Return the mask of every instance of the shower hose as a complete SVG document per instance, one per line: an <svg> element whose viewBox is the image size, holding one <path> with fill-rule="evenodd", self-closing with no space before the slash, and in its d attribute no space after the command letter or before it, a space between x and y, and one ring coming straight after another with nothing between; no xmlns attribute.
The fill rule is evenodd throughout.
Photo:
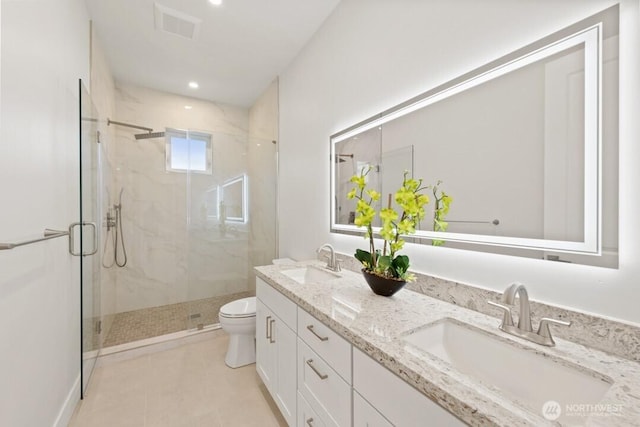
<svg viewBox="0 0 640 427"><path fill-rule="evenodd" d="M114 205L115 211L115 223L113 227L107 227L107 236L105 240L102 265L106 268L110 268L116 265L119 267L124 267L127 263L127 256L124 239L122 225L122 210L121 197L119 204ZM113 251L113 259L108 265L106 261L107 255L107 247L109 240L109 233L112 233Z"/></svg>

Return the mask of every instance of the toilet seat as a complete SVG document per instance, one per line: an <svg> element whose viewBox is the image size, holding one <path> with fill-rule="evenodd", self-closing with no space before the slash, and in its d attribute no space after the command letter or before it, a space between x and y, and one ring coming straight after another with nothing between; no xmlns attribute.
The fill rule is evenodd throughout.
<svg viewBox="0 0 640 427"><path fill-rule="evenodd" d="M256 297L248 297L246 298L239 299L226 304L220 308L219 315L220 317L231 318L247 318L256 316Z"/></svg>

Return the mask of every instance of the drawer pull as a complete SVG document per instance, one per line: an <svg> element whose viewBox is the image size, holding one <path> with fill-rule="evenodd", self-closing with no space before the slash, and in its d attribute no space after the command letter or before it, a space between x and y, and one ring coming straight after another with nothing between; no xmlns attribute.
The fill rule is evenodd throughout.
<svg viewBox="0 0 640 427"><path fill-rule="evenodd" d="M310 359L306 361L306 363L318 376L321 380L327 379L329 375L325 374L321 374L313 364L313 359Z"/></svg>
<svg viewBox="0 0 640 427"><path fill-rule="evenodd" d="M269 322L270 328L269 326L270 332L270 334L269 339L270 343L276 343L273 331L273 324L275 323L275 319L271 319Z"/></svg>
<svg viewBox="0 0 640 427"><path fill-rule="evenodd" d="M313 418L310 418L306 420L306 424L310 427L313 427Z"/></svg>
<svg viewBox="0 0 640 427"><path fill-rule="evenodd" d="M270 332L270 322L271 316L267 316L265 320L266 320L266 324L265 328L266 332L266 339L271 339Z"/></svg>
<svg viewBox="0 0 640 427"><path fill-rule="evenodd" d="M323 337L319 335L318 334L313 328L313 325L309 325L308 324L307 329L321 341L326 341L330 338L328 337Z"/></svg>

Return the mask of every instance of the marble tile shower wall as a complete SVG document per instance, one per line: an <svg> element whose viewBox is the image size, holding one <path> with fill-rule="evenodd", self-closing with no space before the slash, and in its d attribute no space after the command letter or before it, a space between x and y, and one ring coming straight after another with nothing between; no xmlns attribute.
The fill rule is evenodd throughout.
<svg viewBox="0 0 640 427"><path fill-rule="evenodd" d="M91 40L92 45L90 94L98 115L97 127L100 133L99 144L99 160L100 168L98 182L100 200L98 205L99 211L96 219L100 225L99 229L101 246L98 253L98 257L100 276L99 280L100 289L94 297L101 316L101 328L102 332L99 336L103 340L109 334L116 312L115 292L116 288L116 268L105 268L106 262L104 251L110 249L104 245L105 240L109 237L106 226L106 212L115 202L114 198L116 186L114 173L115 155L115 127L107 125L107 118L113 118L115 110L115 83L98 37L93 36Z"/></svg>
<svg viewBox="0 0 640 427"><path fill-rule="evenodd" d="M249 257L251 266L256 266L270 264L276 257L276 227L277 173L278 131L278 81L276 78L254 103L249 111L249 133L250 137L248 154L249 170L249 187L250 201L249 212L250 242ZM255 292L255 275L251 267L250 272L250 279L251 289Z"/></svg>
<svg viewBox="0 0 640 427"><path fill-rule="evenodd" d="M151 127L156 131L162 131L166 128L188 129L212 134L213 156L213 175L204 175L167 172L165 166L165 142L163 138L135 140L135 130L116 126L114 172L117 193L124 187L122 201L123 231L129 259L127 266L117 271L116 304L118 312L128 311L245 291L250 288L248 257L249 240L247 230L238 225L232 233L221 233L216 223L206 220L205 192L228 179L247 172L248 111L242 108L217 104L129 85L116 85L116 120ZM184 108L187 104L192 106L191 111Z"/></svg>
<svg viewBox="0 0 640 427"><path fill-rule="evenodd" d="M115 173L115 129L101 122L99 126L101 134L100 152L101 160L101 192L102 201L100 211L100 238L101 246L98 253L100 257L100 288L100 302L102 321L102 338L108 336L116 314L116 289L117 267L109 267L113 254L112 236L108 231L106 225L106 213L116 202L114 193L116 188ZM113 114L101 115L101 118L109 117Z"/></svg>

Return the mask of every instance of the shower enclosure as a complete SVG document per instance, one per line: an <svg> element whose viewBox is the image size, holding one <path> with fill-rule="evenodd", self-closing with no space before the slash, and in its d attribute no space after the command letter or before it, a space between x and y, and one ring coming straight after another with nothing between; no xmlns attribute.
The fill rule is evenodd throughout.
<svg viewBox="0 0 640 427"><path fill-rule="evenodd" d="M103 212L101 256L104 275L110 279L103 281L103 347L112 347L165 335L217 326L219 307L230 301L255 294L255 281L252 266L270 263L275 256L275 230L276 146L274 142L250 136L247 110L230 107L221 115L217 104L202 102L196 119L175 116L169 104L176 96L150 90L127 87L116 93L117 121L106 118L109 139L106 162L110 177L105 183L104 191L110 195ZM168 109L159 108L166 103Z"/></svg>
<svg viewBox="0 0 640 427"><path fill-rule="evenodd" d="M81 84L81 192L82 220L97 223L98 237L93 239L89 228L81 227L83 246L97 249L96 255L82 257L83 391L99 354L118 351L218 327L219 307L230 301L255 294L254 266L268 264L276 257L276 201L277 147L274 138L264 138L265 120L257 120L259 131L255 132L248 109L199 101L192 114L176 110L176 102L184 103L184 97L132 86L118 87L115 92L115 107L110 111L119 121L112 121L104 111L105 102L98 103L103 109L97 112L88 93ZM270 122L277 122L277 104L275 96L268 108Z"/></svg>

